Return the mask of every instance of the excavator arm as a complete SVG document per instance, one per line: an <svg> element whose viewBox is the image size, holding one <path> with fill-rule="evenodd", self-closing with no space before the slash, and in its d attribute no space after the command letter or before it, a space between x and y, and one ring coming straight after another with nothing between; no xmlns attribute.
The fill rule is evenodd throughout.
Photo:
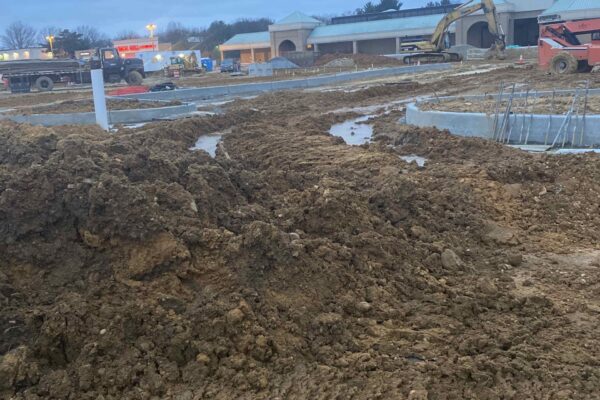
<svg viewBox="0 0 600 400"><path fill-rule="evenodd" d="M495 37L494 43L488 55L494 58L503 59L506 45L503 31L497 17L496 8L493 0L480 0L480 3L472 4L474 0L470 0L444 16L437 26L430 41L423 44L419 43L422 52L405 56L403 61L407 64L411 64L414 62L435 62L460 61L463 57L459 54L445 51L445 38L452 23L481 10L485 13L490 33Z"/></svg>
<svg viewBox="0 0 600 400"><path fill-rule="evenodd" d="M431 43L435 52L442 52L445 48L444 39L451 24L461 19L478 11L483 10L487 20L490 32L495 38L495 49L503 51L505 47L504 37L497 17L496 8L493 0L481 0L481 2L473 5L468 5L474 1L471 0L446 15L437 26L431 39Z"/></svg>

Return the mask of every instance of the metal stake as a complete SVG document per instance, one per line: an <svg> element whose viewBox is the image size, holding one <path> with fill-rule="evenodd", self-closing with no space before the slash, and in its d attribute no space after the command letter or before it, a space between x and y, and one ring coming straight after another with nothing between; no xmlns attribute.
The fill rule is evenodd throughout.
<svg viewBox="0 0 600 400"><path fill-rule="evenodd" d="M498 126L499 118L500 105L503 97L504 91L504 84L503 80L500 84L500 87L496 101L495 108L493 130L493 140L496 140Z"/></svg>
<svg viewBox="0 0 600 400"><path fill-rule="evenodd" d="M525 140L525 145L529 144L528 143L529 138L531 130L534 120L534 114L535 110L538 100L538 93L536 89L534 100L535 98L532 108L530 116L529 123Z"/></svg>
<svg viewBox="0 0 600 400"><path fill-rule="evenodd" d="M586 84L585 97L583 114L581 127L580 140L580 146L583 146L584 141L584 137L586 129L586 121L589 98L590 80L587 80Z"/></svg>
<svg viewBox="0 0 600 400"><path fill-rule="evenodd" d="M544 142L544 146L548 144L548 140L551 129L552 123L552 116L554 113L555 105L555 101L556 89L553 89L552 94L551 107L551 111L549 117L548 127L546 133Z"/></svg>

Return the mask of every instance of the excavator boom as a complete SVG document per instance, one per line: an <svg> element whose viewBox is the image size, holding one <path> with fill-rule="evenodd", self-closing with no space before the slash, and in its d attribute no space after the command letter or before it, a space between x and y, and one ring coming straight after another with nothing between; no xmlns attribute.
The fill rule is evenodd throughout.
<svg viewBox="0 0 600 400"><path fill-rule="evenodd" d="M473 0L471 0L445 15L443 19L438 24L434 32L430 41L430 49L423 53L410 55L404 58L405 63L409 64L415 61L460 61L461 57L459 54L446 52L445 39L451 24L465 17L482 10L486 17L490 33L494 36L495 42L490 51L498 58L502 58L505 47L504 33L502 32L502 28L498 21L495 4L492 0L483 0L479 3L473 4Z"/></svg>

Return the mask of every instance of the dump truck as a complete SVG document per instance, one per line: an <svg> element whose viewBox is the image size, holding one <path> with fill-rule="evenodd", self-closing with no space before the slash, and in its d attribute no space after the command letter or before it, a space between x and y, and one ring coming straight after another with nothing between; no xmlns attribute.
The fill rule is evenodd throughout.
<svg viewBox="0 0 600 400"><path fill-rule="evenodd" d="M100 48L95 51L95 55L89 61L67 59L45 60L25 60L5 62L0 63L0 74L3 80L7 81L11 92L16 93L30 92L32 87L43 92L53 90L56 83L71 83L80 84L91 83L91 63L95 60L99 60L103 73L105 81L111 83L117 83L124 80L130 85L134 86L141 85L145 76L143 62L139 59L125 59L120 57L118 51L113 48Z"/></svg>

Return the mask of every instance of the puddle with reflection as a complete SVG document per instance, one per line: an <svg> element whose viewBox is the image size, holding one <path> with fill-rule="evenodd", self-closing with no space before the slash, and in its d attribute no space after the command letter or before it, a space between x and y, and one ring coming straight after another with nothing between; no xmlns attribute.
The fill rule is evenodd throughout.
<svg viewBox="0 0 600 400"><path fill-rule="evenodd" d="M194 147L189 149L193 151L203 150L207 152L214 158L216 155L216 150L218 145L221 140L223 135L205 135L200 137L197 141Z"/></svg>
<svg viewBox="0 0 600 400"><path fill-rule="evenodd" d="M428 161L426 158L415 155L410 155L408 156L400 156L401 159L408 163L416 163L418 167L424 167L427 161Z"/></svg>
<svg viewBox="0 0 600 400"><path fill-rule="evenodd" d="M369 115L346 121L342 123L333 125L329 131L331 135L340 137L349 145L361 145L370 143L373 133L373 129L372 125L361 123L369 120L372 116Z"/></svg>

